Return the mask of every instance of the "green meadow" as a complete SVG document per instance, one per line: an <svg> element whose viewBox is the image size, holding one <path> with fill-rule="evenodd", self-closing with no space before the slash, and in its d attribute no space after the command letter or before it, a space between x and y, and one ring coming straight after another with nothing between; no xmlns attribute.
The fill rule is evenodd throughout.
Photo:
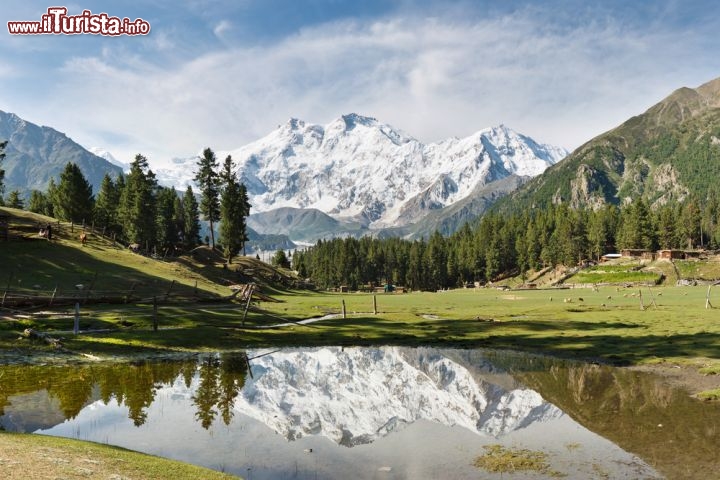
<svg viewBox="0 0 720 480"><path fill-rule="evenodd" d="M292 275L245 256L227 268L208 249L176 258L155 259L132 253L102 237L91 235L84 247L77 239L79 228L58 223L54 240L5 241L0 249L0 289L41 296L49 305L0 309L0 354L19 357L50 351L43 342L20 337L27 327L61 339L65 353L88 354L102 358L216 350L326 345L424 345L513 349L626 365L666 361L690 363L714 374L720 367L720 286L710 289L712 308L706 308L707 286L604 286L597 288L502 290L491 288L472 288L433 292L391 293L331 293L292 289ZM52 220L15 210L4 209L13 215L11 234L32 239L38 225ZM237 298L231 299L231 284L256 282L260 292L249 306ZM625 266L599 266L587 272L591 275L658 274ZM80 335L73 335L74 302L80 303ZM84 301L104 295L114 297L114 303ZM334 317L301 326L298 322L327 315ZM693 268L717 268L712 263L687 262ZM65 300L49 306L51 292ZM155 315L151 298L158 301ZM159 330L152 329L154 317ZM343 301L346 314L342 319Z"/></svg>

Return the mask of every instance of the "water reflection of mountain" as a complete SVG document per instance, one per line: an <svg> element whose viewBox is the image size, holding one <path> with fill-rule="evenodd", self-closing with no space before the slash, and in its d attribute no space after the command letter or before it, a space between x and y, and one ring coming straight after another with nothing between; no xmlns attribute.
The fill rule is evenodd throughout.
<svg viewBox="0 0 720 480"><path fill-rule="evenodd" d="M369 443L421 418L450 426L459 425L479 433L497 437L532 424L561 416L561 411L543 400L537 392L523 388L503 388L500 383L513 384L513 380L479 357L474 359L472 371L437 349L377 348L329 348L284 351L260 357L252 362L253 379L248 379L235 404L236 410L261 421L290 440L309 435L323 435L345 446Z"/></svg>

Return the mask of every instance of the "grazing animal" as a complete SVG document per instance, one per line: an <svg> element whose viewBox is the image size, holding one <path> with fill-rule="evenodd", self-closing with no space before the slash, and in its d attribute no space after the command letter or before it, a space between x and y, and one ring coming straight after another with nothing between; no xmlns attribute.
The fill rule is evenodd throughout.
<svg viewBox="0 0 720 480"><path fill-rule="evenodd" d="M128 247L131 251L135 253L139 252L140 248L140 245L137 243L132 243L134 244L130 244Z"/></svg>
<svg viewBox="0 0 720 480"><path fill-rule="evenodd" d="M85 245L87 240L87 234L84 232L82 232L79 237L80 241L82 245Z"/></svg>
<svg viewBox="0 0 720 480"><path fill-rule="evenodd" d="M580 297L577 299L581 302L585 301L584 300L582 297Z"/></svg>
<svg viewBox="0 0 720 480"><path fill-rule="evenodd" d="M608 300L611 300L612 298L609 294L607 297Z"/></svg>

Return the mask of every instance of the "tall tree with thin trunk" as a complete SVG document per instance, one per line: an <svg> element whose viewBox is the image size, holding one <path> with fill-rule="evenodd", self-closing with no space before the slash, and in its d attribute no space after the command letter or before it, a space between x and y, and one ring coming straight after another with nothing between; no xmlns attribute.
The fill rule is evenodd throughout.
<svg viewBox="0 0 720 480"><path fill-rule="evenodd" d="M96 200L93 214L93 218L96 226L106 231L118 233L120 229L118 223L118 206L120 202L121 193L117 183L110 178L109 174L105 174L99 191Z"/></svg>
<svg viewBox="0 0 720 480"><path fill-rule="evenodd" d="M183 225L182 227L183 241L185 248L191 249L198 245L200 241L199 206L191 186L189 184L183 197L182 202Z"/></svg>
<svg viewBox="0 0 720 480"><path fill-rule="evenodd" d="M220 218L219 185L219 177L217 172L218 166L217 160L214 153L210 148L206 148L203 152L202 157L199 157L197 165L198 169L196 173L195 180L200 189L201 196L200 211L210 224L210 231L211 245L214 250L215 246L214 225Z"/></svg>
<svg viewBox="0 0 720 480"><path fill-rule="evenodd" d="M176 205L177 195L176 191L174 187L168 188L159 187L157 195L157 244L164 249L171 249L177 244L179 237L176 219L176 213L175 209Z"/></svg>
<svg viewBox="0 0 720 480"><path fill-rule="evenodd" d="M133 161L121 195L118 213L125 238L129 243L137 243L146 248L154 246L156 239L156 192L157 182L154 174L149 168L147 158L138 153Z"/></svg>
<svg viewBox="0 0 720 480"><path fill-rule="evenodd" d="M228 155L224 162L222 169L219 175L221 190L222 188L220 207L222 221L220 225L220 239L228 264L232 262L233 256L237 255L247 239L246 232L246 218L249 213L250 206L244 185L238 182L234 169L232 158Z"/></svg>

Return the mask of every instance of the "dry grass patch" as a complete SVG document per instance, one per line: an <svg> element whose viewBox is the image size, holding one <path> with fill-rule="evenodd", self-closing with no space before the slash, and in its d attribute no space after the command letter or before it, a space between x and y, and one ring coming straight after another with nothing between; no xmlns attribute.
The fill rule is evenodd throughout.
<svg viewBox="0 0 720 480"><path fill-rule="evenodd" d="M535 472L555 478L565 477L566 475L560 472L552 470L548 462L547 454L543 452L524 449L506 448L500 445L495 444L484 447L486 453L476 458L473 464L474 466L493 473Z"/></svg>

